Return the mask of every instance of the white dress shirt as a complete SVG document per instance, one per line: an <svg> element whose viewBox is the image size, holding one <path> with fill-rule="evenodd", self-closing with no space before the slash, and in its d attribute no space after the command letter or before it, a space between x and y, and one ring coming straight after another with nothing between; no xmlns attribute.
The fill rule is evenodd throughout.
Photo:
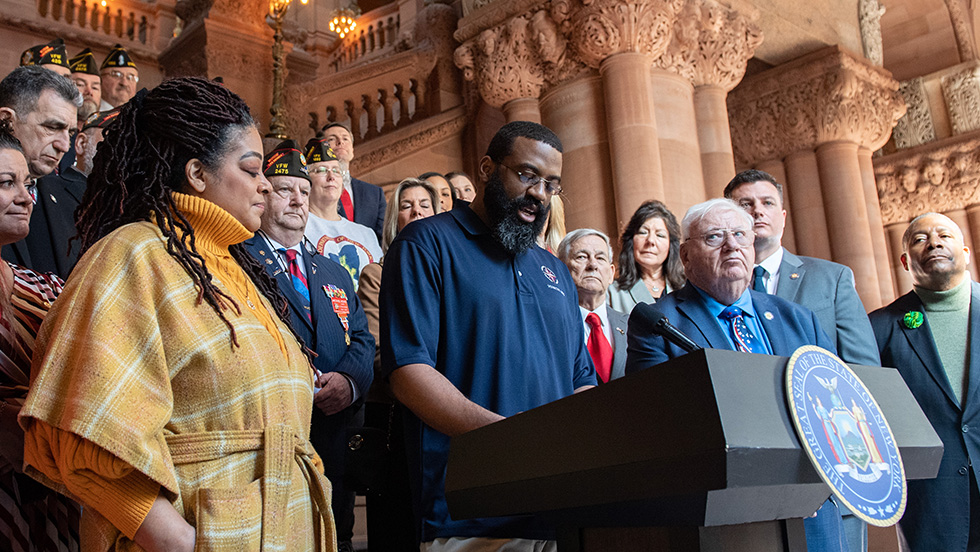
<svg viewBox="0 0 980 552"><path fill-rule="evenodd" d="M767 258L756 264L756 266L761 266L765 269L767 273L764 277L765 284L767 293L771 295L775 294L778 287L779 275L779 270L782 261L784 248L780 247L772 254Z"/></svg>

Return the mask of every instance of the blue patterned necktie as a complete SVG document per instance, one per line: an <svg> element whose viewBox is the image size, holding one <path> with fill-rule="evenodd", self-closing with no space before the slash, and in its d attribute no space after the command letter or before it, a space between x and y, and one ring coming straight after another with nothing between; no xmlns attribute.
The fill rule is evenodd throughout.
<svg viewBox="0 0 980 552"><path fill-rule="evenodd" d="M299 268L297 257L297 250L281 248L277 251L285 255L287 261L289 274L294 288L303 300L303 305L306 309L308 318L311 316L310 309L310 294L307 282Z"/></svg>
<svg viewBox="0 0 980 552"><path fill-rule="evenodd" d="M753 280L752 289L759 292L764 293L768 293L765 283L765 279L764 278L767 273L766 269L759 265L754 268L753 273Z"/></svg>
<svg viewBox="0 0 980 552"><path fill-rule="evenodd" d="M765 346L750 330L745 323L742 311L739 307L729 306L723 310L719 317L728 321L732 338L738 351L759 354L767 354Z"/></svg>

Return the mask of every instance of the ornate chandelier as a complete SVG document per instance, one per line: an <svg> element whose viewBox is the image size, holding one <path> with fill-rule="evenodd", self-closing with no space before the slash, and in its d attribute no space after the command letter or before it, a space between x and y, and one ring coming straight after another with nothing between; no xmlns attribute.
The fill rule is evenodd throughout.
<svg viewBox="0 0 980 552"><path fill-rule="evenodd" d="M338 34L341 39L346 35L355 29L356 25L355 18L360 15L360 8L353 2L350 6L341 8L333 12L329 25L330 30Z"/></svg>

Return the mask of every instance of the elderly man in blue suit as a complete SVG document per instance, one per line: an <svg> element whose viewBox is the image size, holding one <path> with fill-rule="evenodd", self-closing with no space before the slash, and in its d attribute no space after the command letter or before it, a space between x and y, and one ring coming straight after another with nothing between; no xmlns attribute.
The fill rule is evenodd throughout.
<svg viewBox="0 0 980 552"><path fill-rule="evenodd" d="M789 356L801 345L817 345L834 352L837 348L821 329L814 312L774 296L749 290L755 255L752 217L730 199L713 199L690 208L682 221L683 242L680 248L680 258L687 276L687 284L658 302L657 306L677 328L701 347L734 350L752 353ZM627 374L652 367L669 359L685 354L684 350L650 331L650 321L644 318L645 310L633 310L629 320ZM818 510L817 515L804 521L808 551L849 551L839 510L834 499L830 499Z"/></svg>
<svg viewBox="0 0 980 552"><path fill-rule="evenodd" d="M816 314L822 328L836 345L839 356L846 362L863 365L879 366L880 362L868 316L855 288L853 272L846 266L822 259L795 255L782 247L781 242L786 220L783 198L783 187L771 174L751 168L738 174L725 186L724 195L737 203L753 217L755 237L754 245L756 257L752 285L753 290L772 294L810 309ZM867 525L851 513L845 511L844 522L851 552L863 552L867 550Z"/></svg>
<svg viewBox="0 0 980 552"><path fill-rule="evenodd" d="M248 250L275 279L290 308L292 326L315 355L313 365L317 372L310 442L324 461L325 473L333 485L332 507L336 521L339 551L352 550L353 522L353 494L344 490L344 461L348 427L355 423L355 415L373 379L374 340L368 329L367 320L356 294L350 274L340 265L319 255L303 237L308 215L308 199L311 185L298 144L290 139L281 143L265 157L264 172L273 187L267 198L260 231L245 244Z"/></svg>
<svg viewBox="0 0 980 552"><path fill-rule="evenodd" d="M913 552L932 551L957 552L980 550L980 499L977 470L980 457L980 285L971 281L967 268L970 251L964 244L963 232L952 220L942 214L928 213L914 219L904 234L901 262L912 278L913 290L870 316L883 364L897 368L944 444L944 452L936 479L909 481L907 509L899 524Z"/></svg>

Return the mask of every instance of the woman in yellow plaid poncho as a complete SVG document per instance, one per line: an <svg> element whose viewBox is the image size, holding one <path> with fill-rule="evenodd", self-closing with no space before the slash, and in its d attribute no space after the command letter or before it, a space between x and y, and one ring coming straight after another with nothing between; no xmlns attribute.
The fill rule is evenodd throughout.
<svg viewBox="0 0 980 552"><path fill-rule="evenodd" d="M26 432L25 461L27 472L84 503L81 531L83 550L335 550L329 485L309 441L313 370L290 328L284 304L271 279L240 245L258 229L269 185L262 174L262 143L245 103L223 86L201 79L171 79L149 93L142 91L124 106L98 151L77 222L83 255L38 334L30 393L19 418Z"/></svg>

